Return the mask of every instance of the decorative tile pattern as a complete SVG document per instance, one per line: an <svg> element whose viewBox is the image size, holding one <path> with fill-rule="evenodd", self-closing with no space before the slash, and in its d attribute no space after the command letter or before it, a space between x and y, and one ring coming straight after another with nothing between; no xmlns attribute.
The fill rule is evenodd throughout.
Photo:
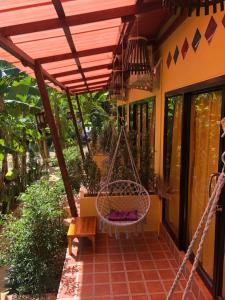
<svg viewBox="0 0 225 300"><path fill-rule="evenodd" d="M170 52L169 53L167 59L167 67L169 68L172 60L172 56Z"/></svg>
<svg viewBox="0 0 225 300"><path fill-rule="evenodd" d="M181 51L183 59L185 59L186 56L189 49L189 44L187 38L185 38Z"/></svg>
<svg viewBox="0 0 225 300"><path fill-rule="evenodd" d="M208 43L210 44L215 33L217 27L217 23L215 21L214 17L212 16L210 20L205 33L205 37Z"/></svg>
<svg viewBox="0 0 225 300"><path fill-rule="evenodd" d="M179 56L179 51L178 46L176 46L173 58L174 60L175 65L177 61Z"/></svg>
<svg viewBox="0 0 225 300"><path fill-rule="evenodd" d="M197 29L193 38L192 45L193 51L194 49L195 53L199 45L201 38L201 34L198 28Z"/></svg>

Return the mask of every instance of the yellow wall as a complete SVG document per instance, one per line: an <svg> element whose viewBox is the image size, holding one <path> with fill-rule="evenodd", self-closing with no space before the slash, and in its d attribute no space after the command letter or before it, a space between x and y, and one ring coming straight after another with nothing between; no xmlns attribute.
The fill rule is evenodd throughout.
<svg viewBox="0 0 225 300"><path fill-rule="evenodd" d="M107 171L105 166L105 162L108 157L108 156L104 154L101 154L97 153L99 154L94 154L93 157L93 159L95 162L100 171L101 176L107 176Z"/></svg>
<svg viewBox="0 0 225 300"><path fill-rule="evenodd" d="M160 198L156 195L150 195L151 201L149 213L147 214L146 223L144 227L145 231L155 231L159 232L159 228L162 218L162 213L161 202ZM96 197L94 196L90 196L85 197L82 193L80 196L80 216L97 216L96 208L95 205L96 201Z"/></svg>
<svg viewBox="0 0 225 300"><path fill-rule="evenodd" d="M156 124L155 147L155 172L162 175L163 169L163 154L164 110L165 93L180 88L220 76L225 74L225 29L222 23L222 20L224 16L224 12L219 12L213 15L213 16L217 24L217 29L210 44L209 45L205 38L205 32L210 19L212 15L195 17L197 16L188 17L185 21L162 45L160 49L161 64L160 89L152 92L154 93L138 90L131 90L128 94L128 103L152 96L156 96ZM176 46L179 48L179 56L176 65L172 59L172 60L169 70L166 63L169 51L170 51L173 58L173 56ZM201 40L198 48L195 53L192 47L192 41L197 27L201 34ZM185 39L186 37L189 44L189 48L184 61L181 53L181 49Z"/></svg>

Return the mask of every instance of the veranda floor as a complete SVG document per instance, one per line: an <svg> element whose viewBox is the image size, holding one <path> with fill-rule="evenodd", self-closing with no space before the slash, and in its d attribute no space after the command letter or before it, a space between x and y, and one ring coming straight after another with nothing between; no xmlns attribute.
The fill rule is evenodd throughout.
<svg viewBox="0 0 225 300"><path fill-rule="evenodd" d="M176 260L167 243L162 237L158 238L157 234L153 232L146 232L137 237L133 237L128 240L123 236L119 239L111 238L104 234L97 235L96 242L96 253L93 255L91 244L87 239L80 240L79 253L77 253L78 242L74 241L73 250L74 256L69 256L68 251L66 257L61 282L57 299L67 299L74 300L79 299L130 300L161 300L166 299L166 294L170 288L178 267ZM173 298L175 300L181 299L183 288L186 282L184 275L179 283ZM191 292L188 299L192 300L197 298Z"/></svg>

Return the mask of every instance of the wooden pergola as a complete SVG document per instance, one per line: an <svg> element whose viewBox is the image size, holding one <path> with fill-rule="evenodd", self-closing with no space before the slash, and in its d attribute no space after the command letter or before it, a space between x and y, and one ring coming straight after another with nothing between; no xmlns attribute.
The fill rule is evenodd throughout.
<svg viewBox="0 0 225 300"><path fill-rule="evenodd" d="M6 60L31 76L36 78L47 119L51 132L69 204L73 216L77 216L77 212L65 162L49 100L46 85L50 86L66 93L72 119L79 142L79 135L76 118L71 100L71 95L77 95L83 93L88 93L106 89L111 75L113 62L116 55L121 53L122 45L126 44L127 39L134 29L137 16L139 21L139 34L147 35L150 41L159 44L183 21L184 17L177 16L162 34L160 32L161 28L169 19L171 15L167 10L162 8L162 2L157 0L49 0L8 0L2 2L0 8L0 59ZM80 142L81 155L84 156ZM79 108L79 102L77 98Z"/></svg>

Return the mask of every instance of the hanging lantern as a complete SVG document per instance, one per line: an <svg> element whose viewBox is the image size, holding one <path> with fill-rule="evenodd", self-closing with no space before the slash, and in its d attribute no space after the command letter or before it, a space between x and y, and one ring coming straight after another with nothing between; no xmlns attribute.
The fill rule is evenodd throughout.
<svg viewBox="0 0 225 300"><path fill-rule="evenodd" d="M196 16L199 16L201 8L204 8L205 15L208 15L210 7L214 8L213 9L213 13L217 13L217 8L222 11L224 10L224 2L225 0L191 0L193 1L187 0L163 0L163 6L168 8L171 12L175 14L179 11L181 14L187 12L190 17L195 10L196 12Z"/></svg>
<svg viewBox="0 0 225 300"><path fill-rule="evenodd" d="M124 99L126 96L125 85L123 81L123 74L121 69L114 69L112 72L112 77L109 89L110 98L120 100Z"/></svg>
<svg viewBox="0 0 225 300"><path fill-rule="evenodd" d="M45 114L45 112L39 112L41 113L37 113L35 114L38 130L39 130L43 129L47 127L47 122Z"/></svg>
<svg viewBox="0 0 225 300"><path fill-rule="evenodd" d="M153 83L153 77L151 69L152 51L149 52L148 45L148 40L144 37L139 36L137 37L132 37L128 39L128 43L125 55L125 69L129 75L128 86L131 88L148 90L151 91Z"/></svg>
<svg viewBox="0 0 225 300"><path fill-rule="evenodd" d="M68 111L67 114L67 119L70 120L72 119L72 115L70 111Z"/></svg>

